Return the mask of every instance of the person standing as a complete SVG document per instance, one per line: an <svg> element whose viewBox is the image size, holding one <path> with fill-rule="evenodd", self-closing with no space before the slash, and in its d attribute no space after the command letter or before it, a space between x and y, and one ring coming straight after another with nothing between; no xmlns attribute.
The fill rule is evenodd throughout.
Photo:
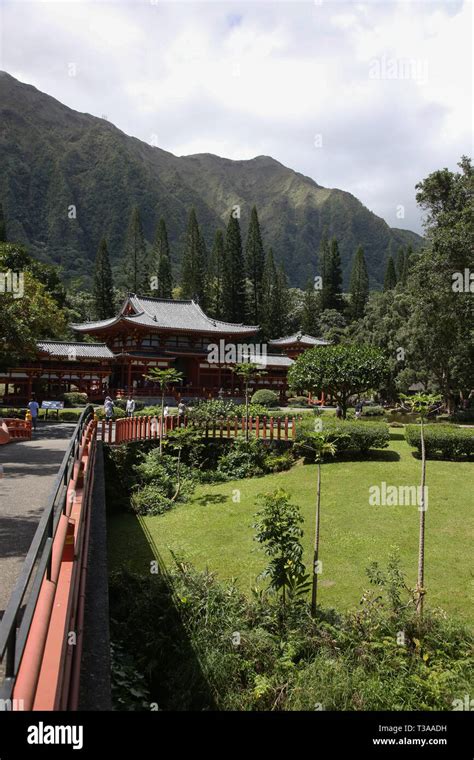
<svg viewBox="0 0 474 760"><path fill-rule="evenodd" d="M32 420L32 426L35 431L37 428L37 423L39 411L39 405L33 393L31 399L28 404L28 408L30 412Z"/></svg>
<svg viewBox="0 0 474 760"><path fill-rule="evenodd" d="M104 409L106 420L110 421L111 420L113 419L114 409L114 404L110 396L105 397L104 405Z"/></svg>
<svg viewBox="0 0 474 760"><path fill-rule="evenodd" d="M185 404L181 401L178 405L178 427L180 427L184 425L185 416L186 408Z"/></svg>
<svg viewBox="0 0 474 760"><path fill-rule="evenodd" d="M129 417L133 417L133 416L135 409L136 404L131 394L130 394L127 400L126 405L126 416Z"/></svg>
<svg viewBox="0 0 474 760"><path fill-rule="evenodd" d="M363 403L360 401L359 400L355 406L355 416L356 418L360 418L362 413L363 407Z"/></svg>

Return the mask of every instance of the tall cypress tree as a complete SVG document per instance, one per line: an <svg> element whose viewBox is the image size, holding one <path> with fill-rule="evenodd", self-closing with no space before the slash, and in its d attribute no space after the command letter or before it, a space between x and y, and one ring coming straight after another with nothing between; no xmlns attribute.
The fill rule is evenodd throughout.
<svg viewBox="0 0 474 760"><path fill-rule="evenodd" d="M181 286L183 297L194 299L204 308L206 299L205 281L206 269L206 250L204 241L200 231L194 207L189 213L182 264L182 273Z"/></svg>
<svg viewBox="0 0 474 760"><path fill-rule="evenodd" d="M330 304L329 308L335 309L341 311L343 306L342 291L342 265L337 238L333 238L330 243Z"/></svg>
<svg viewBox="0 0 474 760"><path fill-rule="evenodd" d="M124 268L127 288L135 293L148 292L149 289L145 240L142 227L140 212L137 206L134 206L131 215L125 241Z"/></svg>
<svg viewBox="0 0 474 760"><path fill-rule="evenodd" d="M392 256L389 256L387 263L384 279L383 290L386 291L393 289L397 285L397 280L395 266L394 261Z"/></svg>
<svg viewBox="0 0 474 760"><path fill-rule="evenodd" d="M0 242L7 242L6 230L6 226L4 216L3 207L1 203L0 204Z"/></svg>
<svg viewBox="0 0 474 760"><path fill-rule="evenodd" d="M350 282L350 314L353 319L360 319L364 314L365 306L368 300L369 294L369 281L364 252L363 248L360 244L354 256L353 261Z"/></svg>
<svg viewBox="0 0 474 760"><path fill-rule="evenodd" d="M319 330L319 317L318 300L313 282L309 280L303 296L302 311L301 330L308 335L316 336Z"/></svg>
<svg viewBox="0 0 474 760"><path fill-rule="evenodd" d="M265 258L257 211L255 205L252 209L247 238L245 254L246 262L247 276L250 283L250 294L248 306L248 318L252 324L258 324L260 317L260 310L262 295L262 281Z"/></svg>
<svg viewBox="0 0 474 760"><path fill-rule="evenodd" d="M222 302L223 280L224 258L224 237L222 232L219 228L215 234L214 241L209 264L208 277L208 311L210 316L220 319L222 316Z"/></svg>
<svg viewBox="0 0 474 760"><path fill-rule="evenodd" d="M322 287L320 291L320 303L321 311L332 307L332 279L331 254L328 241L326 237L322 237L319 253L319 270L322 280Z"/></svg>
<svg viewBox="0 0 474 760"><path fill-rule="evenodd" d="M265 259L262 281L262 295L260 325L264 339L268 339L272 337L273 333L273 302L272 298L274 285L276 280L276 270L274 262L272 247L268 249Z"/></svg>
<svg viewBox="0 0 474 760"><path fill-rule="evenodd" d="M276 338L286 336L288 329L289 302L288 280L282 265L277 268L275 281L271 296L271 310L272 326L271 337Z"/></svg>
<svg viewBox="0 0 474 760"><path fill-rule="evenodd" d="M114 315L115 311L114 305L113 288L113 281L107 246L106 239L102 238L100 242L96 257L93 278L93 296L96 315L97 319L106 319Z"/></svg>
<svg viewBox="0 0 474 760"><path fill-rule="evenodd" d="M231 213L226 231L224 255L222 304L224 319L233 322L243 322L245 318L246 307L245 300L245 276L239 220Z"/></svg>
<svg viewBox="0 0 474 760"><path fill-rule="evenodd" d="M405 253L404 248L400 246L397 252L396 261L396 272L397 280L400 281L402 280L403 276L405 257Z"/></svg>
<svg viewBox="0 0 474 760"><path fill-rule="evenodd" d="M153 250L153 261L155 270L157 274L157 288L155 292L156 296L160 298L171 298L173 285L169 244L165 220L161 218L157 228Z"/></svg>

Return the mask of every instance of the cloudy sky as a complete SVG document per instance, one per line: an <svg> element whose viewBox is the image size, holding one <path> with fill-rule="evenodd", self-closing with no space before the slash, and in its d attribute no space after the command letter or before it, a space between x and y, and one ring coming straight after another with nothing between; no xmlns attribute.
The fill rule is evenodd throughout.
<svg viewBox="0 0 474 760"><path fill-rule="evenodd" d="M208 152L240 160L266 154L326 185L350 191L391 225L421 231L421 218L414 199L416 182L443 165L453 169L462 153L472 154L472 5L470 0L341 2L337 0L262 0L173 2L124 0L35 2L1 0L0 68L77 110L108 118L123 131L179 155Z"/></svg>

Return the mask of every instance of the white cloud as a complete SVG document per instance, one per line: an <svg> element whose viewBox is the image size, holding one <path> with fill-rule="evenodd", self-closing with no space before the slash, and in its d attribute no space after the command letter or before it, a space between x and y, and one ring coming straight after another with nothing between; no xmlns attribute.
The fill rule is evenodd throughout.
<svg viewBox="0 0 474 760"><path fill-rule="evenodd" d="M453 168L460 155L471 150L471 2L441 2L268 2L76 2L3 2L2 68L39 88L73 108L106 117L124 131L148 141L158 134L159 146L176 154L210 152L242 159L265 153L327 186L349 190L392 225L419 228L420 215L414 200L414 184L429 172L446 165ZM399 73L399 78L371 79L369 72L373 60ZM396 220L395 207L402 202L407 208L405 221ZM70 61L77 65L77 77L67 75ZM415 76L401 77L411 60ZM323 147L315 148L314 134L322 133Z"/></svg>

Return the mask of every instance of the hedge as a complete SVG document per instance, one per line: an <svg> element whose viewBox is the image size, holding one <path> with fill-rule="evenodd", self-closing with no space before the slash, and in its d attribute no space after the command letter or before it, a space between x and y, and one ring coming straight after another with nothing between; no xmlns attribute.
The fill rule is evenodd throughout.
<svg viewBox="0 0 474 760"><path fill-rule="evenodd" d="M365 453L372 449L380 449L385 448L389 445L390 435L387 423L381 422L341 421L324 417L322 431L327 433L328 441L336 443L337 453L348 451L356 451ZM308 435L315 431L315 421L313 417L310 421L304 420L297 424L296 448L310 460L312 455L307 456L305 452L306 448L306 440L311 445Z"/></svg>
<svg viewBox="0 0 474 760"><path fill-rule="evenodd" d="M67 392L60 395L58 400L64 401L64 406L70 408L87 405L88 397L86 393L76 392Z"/></svg>
<svg viewBox="0 0 474 760"><path fill-rule="evenodd" d="M424 427L425 453L428 458L457 459L467 457L472 457L474 454L474 430L470 429L462 428L447 424L429 424ZM405 437L407 442L421 453L421 446L420 425L408 425L405 429Z"/></svg>

